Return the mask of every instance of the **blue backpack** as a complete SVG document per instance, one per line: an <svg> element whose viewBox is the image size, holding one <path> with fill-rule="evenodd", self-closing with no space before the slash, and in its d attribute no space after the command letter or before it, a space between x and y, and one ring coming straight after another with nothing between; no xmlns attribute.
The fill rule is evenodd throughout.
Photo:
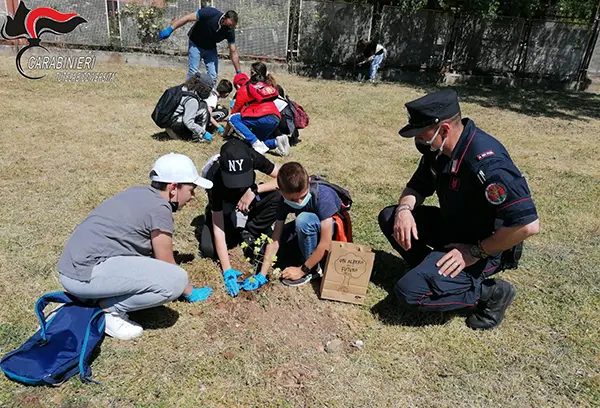
<svg viewBox="0 0 600 408"><path fill-rule="evenodd" d="M40 329L19 348L5 355L0 362L0 368L9 379L28 385L60 385L78 372L83 383L91 382L91 369L89 365L93 351L100 344L104 337L105 316L104 311L95 304L90 306L63 292L54 292L41 296L36 303L35 311L40 323ZM43 310L51 302L64 304L52 314L47 322Z"/></svg>

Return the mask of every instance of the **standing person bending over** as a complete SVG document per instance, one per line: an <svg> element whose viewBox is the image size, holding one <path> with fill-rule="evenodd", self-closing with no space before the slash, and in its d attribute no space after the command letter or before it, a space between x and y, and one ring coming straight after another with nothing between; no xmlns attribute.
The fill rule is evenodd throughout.
<svg viewBox="0 0 600 408"><path fill-rule="evenodd" d="M210 7L203 7L194 12L174 21L170 26L159 32L158 40L163 40L169 37L173 31L183 26L188 23L195 22L189 33L189 66L187 76L188 79L200 70L200 63L202 59L206 66L208 74L213 78L213 82L216 83L218 75L218 64L217 43L227 39L229 50L229 56L234 66L236 73L241 72L238 53L235 42L235 28L238 22L238 15L235 11L231 10L224 13L217 9Z"/></svg>
<svg viewBox="0 0 600 408"><path fill-rule="evenodd" d="M180 154L171 153L159 158L155 163L150 174L151 185L132 187L104 201L89 214L77 227L66 244L58 264L59 280L67 292L79 298L97 300L106 313L105 333L113 337L124 340L139 337L143 331L142 327L128 318L128 312L155 307L172 301L182 296L189 302L198 302L206 299L211 294L212 288L195 288L190 284L186 271L177 265L174 259L172 237L174 230L173 212L185 206L194 196L196 187L212 188L211 182L199 176L195 166L190 158Z"/></svg>

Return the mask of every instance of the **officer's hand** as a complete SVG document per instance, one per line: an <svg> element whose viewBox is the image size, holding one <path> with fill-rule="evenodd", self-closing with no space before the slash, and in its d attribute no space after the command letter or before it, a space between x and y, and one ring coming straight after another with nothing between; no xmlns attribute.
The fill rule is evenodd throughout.
<svg viewBox="0 0 600 408"><path fill-rule="evenodd" d="M439 274L445 276L449 276L452 278L456 277L463 269L476 263L479 259L476 258L470 255L469 245L463 244L450 244L445 247L448 248L454 248L442 257L436 264L436 266L440 267Z"/></svg>
<svg viewBox="0 0 600 408"><path fill-rule="evenodd" d="M247 213L249 210L249 208L256 196L255 195L251 190L252 189L248 189L240 199L237 205L238 210L243 211L241 212Z"/></svg>
<svg viewBox="0 0 600 408"><path fill-rule="evenodd" d="M407 210L396 212L394 227L394 238L398 243L404 250L409 250L411 247L411 236L418 240L417 226L411 211Z"/></svg>

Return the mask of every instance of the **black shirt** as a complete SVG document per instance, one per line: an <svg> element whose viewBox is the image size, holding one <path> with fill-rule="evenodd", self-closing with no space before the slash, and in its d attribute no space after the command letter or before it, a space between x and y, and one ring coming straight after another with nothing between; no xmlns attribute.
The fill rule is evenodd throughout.
<svg viewBox="0 0 600 408"><path fill-rule="evenodd" d="M224 13L212 7L203 7L196 12L197 20L191 29L189 33L190 40L198 47L202 49L211 50L216 48L216 44L226 39L229 44L235 44L235 30L225 26L221 25L221 18Z"/></svg>
<svg viewBox="0 0 600 408"><path fill-rule="evenodd" d="M209 190L207 190L209 201L212 207L212 211L223 211L223 203L226 202L236 205L240 199L250 186L245 188L233 189L225 187L222 180L219 161L217 159L207 172L206 178L213 182L213 187ZM257 152L253 149L249 149L251 153L253 169L265 174L269 175L275 170L275 164L265 157Z"/></svg>

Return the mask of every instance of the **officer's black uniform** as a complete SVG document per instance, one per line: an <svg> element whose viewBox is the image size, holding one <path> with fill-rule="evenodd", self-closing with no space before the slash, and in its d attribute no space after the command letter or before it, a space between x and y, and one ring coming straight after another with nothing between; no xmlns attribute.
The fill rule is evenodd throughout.
<svg viewBox="0 0 600 408"><path fill-rule="evenodd" d="M452 243L475 244L491 235L501 226L510 227L529 224L537 219L537 213L526 181L514 164L505 148L500 142L476 127L473 121L463 118L464 129L450 157L433 151L424 154L416 171L406 186L426 197L437 194L440 207L419 206L413 212L418 232L418 240L412 239L411 249L407 251L402 249L393 236L396 206L387 207L379 215L379 225L391 244L402 256L412 268L396 285L396 293L409 304L422 306L429 310L451 310L475 305L481 294L481 286L484 279L499 271L501 254L480 260L453 278L440 275L436 262L449 250L443 247ZM427 95L406 105L409 112L409 124L399 132L403 137L414 137L430 127L460 113L455 91L446 90Z"/></svg>

